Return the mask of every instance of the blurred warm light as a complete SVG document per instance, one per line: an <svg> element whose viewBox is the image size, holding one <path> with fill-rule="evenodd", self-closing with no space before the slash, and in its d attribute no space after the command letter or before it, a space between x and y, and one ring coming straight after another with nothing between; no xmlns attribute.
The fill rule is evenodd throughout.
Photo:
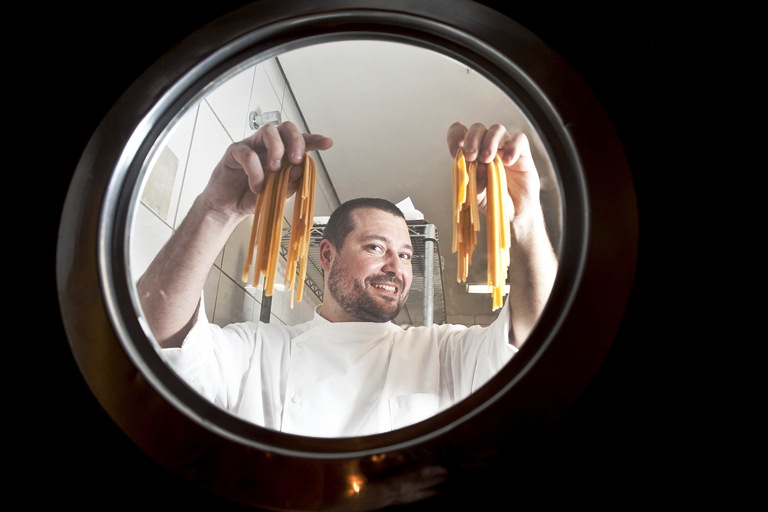
<svg viewBox="0 0 768 512"><path fill-rule="evenodd" d="M364 481L362 477L355 475L350 475L349 478L350 485L350 489L349 493L350 495L359 494L362 488Z"/></svg>

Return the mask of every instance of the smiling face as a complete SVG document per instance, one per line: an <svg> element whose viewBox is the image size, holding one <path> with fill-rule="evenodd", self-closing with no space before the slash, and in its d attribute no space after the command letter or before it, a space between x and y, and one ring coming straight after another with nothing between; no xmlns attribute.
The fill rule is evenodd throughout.
<svg viewBox="0 0 768 512"><path fill-rule="evenodd" d="M362 321L385 322L394 319L406 303L412 280L412 262L413 250L407 225L403 219L378 209L366 207L353 211L354 227L340 248L335 247L327 240L323 240L320 247L321 265L326 275L324 299L320 314L328 320L336 322Z"/></svg>

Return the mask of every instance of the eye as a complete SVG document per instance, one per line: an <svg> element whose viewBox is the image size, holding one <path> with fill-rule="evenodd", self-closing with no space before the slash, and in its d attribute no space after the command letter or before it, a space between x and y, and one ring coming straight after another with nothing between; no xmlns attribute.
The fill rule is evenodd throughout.
<svg viewBox="0 0 768 512"><path fill-rule="evenodd" d="M401 253L400 256L400 258L404 260L409 261L412 259L412 254L410 253Z"/></svg>
<svg viewBox="0 0 768 512"><path fill-rule="evenodd" d="M367 247L368 250L372 252L384 252L384 248L380 245L376 244L369 244Z"/></svg>

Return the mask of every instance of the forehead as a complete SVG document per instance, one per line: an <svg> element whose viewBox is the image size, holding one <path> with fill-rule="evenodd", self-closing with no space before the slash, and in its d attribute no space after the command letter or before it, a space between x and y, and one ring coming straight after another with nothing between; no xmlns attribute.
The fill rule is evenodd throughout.
<svg viewBox="0 0 768 512"><path fill-rule="evenodd" d="M381 210L373 208L361 208L354 211L352 215L354 220L354 227L349 236L358 239L365 238L371 236L383 236L401 245L410 245L411 241L409 231L405 220L402 218Z"/></svg>

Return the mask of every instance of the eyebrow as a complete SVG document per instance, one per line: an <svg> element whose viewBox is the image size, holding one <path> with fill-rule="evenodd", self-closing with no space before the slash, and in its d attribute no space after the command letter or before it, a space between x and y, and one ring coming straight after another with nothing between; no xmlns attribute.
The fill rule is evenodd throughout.
<svg viewBox="0 0 768 512"><path fill-rule="evenodd" d="M378 240L386 243L392 245L392 240L386 237L381 235L372 234L364 236L360 239L362 243L371 240ZM403 248L407 249L413 252L412 244L408 243L403 245Z"/></svg>

